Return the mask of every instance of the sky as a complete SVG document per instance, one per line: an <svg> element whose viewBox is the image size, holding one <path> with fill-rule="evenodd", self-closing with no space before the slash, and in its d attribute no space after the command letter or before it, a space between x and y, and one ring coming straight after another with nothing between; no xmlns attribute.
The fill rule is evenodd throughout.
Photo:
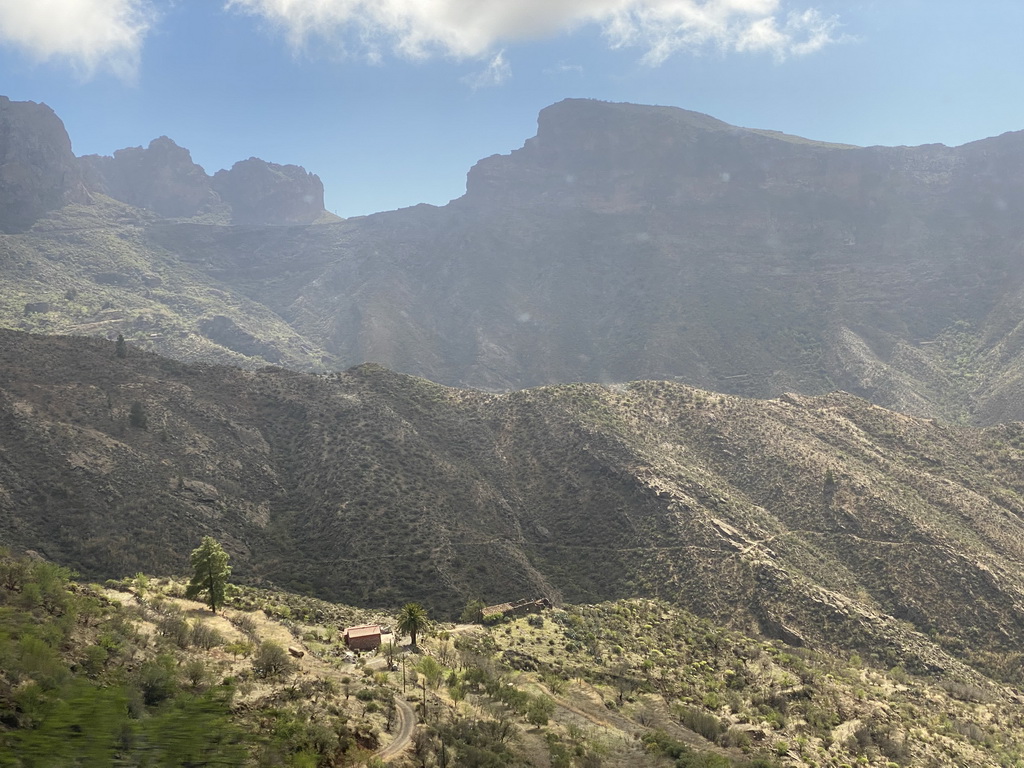
<svg viewBox="0 0 1024 768"><path fill-rule="evenodd" d="M780 130L818 140L864 145L960 144L1024 127L1024 44L1024 3L1019 0L850 0L274 0L0 0L0 95L48 104L65 122L76 154L107 154L166 135L185 148L209 174L252 156L276 163L301 165L324 180L326 208L344 218L423 203L441 205L464 193L466 173L478 159L518 148L535 133L537 112L567 97L674 106L706 113L735 125Z"/></svg>

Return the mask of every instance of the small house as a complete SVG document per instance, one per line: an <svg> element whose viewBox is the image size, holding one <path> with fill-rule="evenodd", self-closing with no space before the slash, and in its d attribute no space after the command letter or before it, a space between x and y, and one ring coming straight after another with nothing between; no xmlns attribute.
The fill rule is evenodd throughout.
<svg viewBox="0 0 1024 768"><path fill-rule="evenodd" d="M344 632L344 638L346 646L351 649L357 651L369 651L376 650L381 644L381 627L378 625L362 625L346 628Z"/></svg>

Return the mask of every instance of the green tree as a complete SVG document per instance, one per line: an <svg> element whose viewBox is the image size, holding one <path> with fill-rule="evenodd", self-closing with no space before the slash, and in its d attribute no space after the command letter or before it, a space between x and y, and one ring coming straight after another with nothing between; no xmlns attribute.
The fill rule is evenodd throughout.
<svg viewBox="0 0 1024 768"><path fill-rule="evenodd" d="M539 727L547 724L550 718L554 713L555 709L555 704L553 700L546 696L542 695L531 699L527 707L526 714L527 720L532 724Z"/></svg>
<svg viewBox="0 0 1024 768"><path fill-rule="evenodd" d="M252 661L253 671L257 678L270 679L290 674L295 667L284 647L272 641L264 641L260 645Z"/></svg>
<svg viewBox="0 0 1024 768"><path fill-rule="evenodd" d="M148 428L148 419L144 405L138 401L134 401L131 405L129 415L129 424L133 427L145 430Z"/></svg>
<svg viewBox="0 0 1024 768"><path fill-rule="evenodd" d="M123 335L119 333L116 340L115 347L115 355L119 358L125 358L127 355L127 346Z"/></svg>
<svg viewBox="0 0 1024 768"><path fill-rule="evenodd" d="M426 679L431 688L437 688L443 677L443 669L435 659L431 656L424 656L418 666L418 670Z"/></svg>
<svg viewBox="0 0 1024 768"><path fill-rule="evenodd" d="M483 609L486 607L484 602L479 599L473 599L468 601L460 617L463 623L481 623L483 619Z"/></svg>
<svg viewBox="0 0 1024 768"><path fill-rule="evenodd" d="M225 598L225 589L231 570L228 564L228 555L217 541L206 535L198 548L191 553L190 562L194 572L186 591L186 596L189 600L205 594L205 601L215 614L218 606L223 606Z"/></svg>
<svg viewBox="0 0 1024 768"><path fill-rule="evenodd" d="M425 630L428 624L428 617L424 608L419 603L407 603L402 609L399 615L398 628L399 632L410 635L411 639L411 644L415 647L417 643L417 634Z"/></svg>

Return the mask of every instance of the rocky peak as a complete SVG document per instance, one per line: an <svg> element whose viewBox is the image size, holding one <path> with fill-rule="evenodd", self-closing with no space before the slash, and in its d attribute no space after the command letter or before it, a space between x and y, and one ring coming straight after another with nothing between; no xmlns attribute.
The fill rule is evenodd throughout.
<svg viewBox="0 0 1024 768"><path fill-rule="evenodd" d="M88 195L72 150L70 140L62 122L48 106L31 102L16 102L0 95L0 231L15 232L27 229L40 215L69 203L88 201Z"/></svg>
<svg viewBox="0 0 1024 768"><path fill-rule="evenodd" d="M237 224L308 224L316 220L324 211L324 194L323 185L319 177L297 165L280 165L252 157L234 164L231 169L218 171L212 179L212 187L224 202L231 206L233 222Z"/></svg>
<svg viewBox="0 0 1024 768"><path fill-rule="evenodd" d="M150 142L148 148L136 147L117 150L112 157L93 155L80 158L91 185L98 191L135 206L149 209L165 217L189 217L208 209L218 201L210 188L210 179L202 167L193 162L189 151L179 146L165 135Z"/></svg>

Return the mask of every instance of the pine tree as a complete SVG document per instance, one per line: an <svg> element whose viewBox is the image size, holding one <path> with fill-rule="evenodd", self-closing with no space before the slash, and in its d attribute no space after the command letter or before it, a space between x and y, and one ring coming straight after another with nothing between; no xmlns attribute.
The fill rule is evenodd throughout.
<svg viewBox="0 0 1024 768"><path fill-rule="evenodd" d="M119 333L116 340L115 347L115 355L119 358L125 358L127 355L127 346L123 335Z"/></svg>
<svg viewBox="0 0 1024 768"><path fill-rule="evenodd" d="M223 606L225 598L225 589L231 570L227 563L229 557L218 542L207 535L198 548L191 553L190 562L193 569L193 576L186 590L186 598L193 599L205 593L205 601L215 614L218 606Z"/></svg>

